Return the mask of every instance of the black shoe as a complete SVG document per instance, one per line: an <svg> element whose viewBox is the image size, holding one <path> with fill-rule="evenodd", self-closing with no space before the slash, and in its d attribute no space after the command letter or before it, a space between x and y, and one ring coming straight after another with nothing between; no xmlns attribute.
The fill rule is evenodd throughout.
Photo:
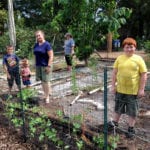
<svg viewBox="0 0 150 150"><path fill-rule="evenodd" d="M128 133L126 135L127 138L131 138L131 139L135 137L135 131L134 127L129 127L128 129Z"/></svg>
<svg viewBox="0 0 150 150"><path fill-rule="evenodd" d="M113 131L115 127L118 127L118 122L112 121L110 121L107 123L108 131Z"/></svg>

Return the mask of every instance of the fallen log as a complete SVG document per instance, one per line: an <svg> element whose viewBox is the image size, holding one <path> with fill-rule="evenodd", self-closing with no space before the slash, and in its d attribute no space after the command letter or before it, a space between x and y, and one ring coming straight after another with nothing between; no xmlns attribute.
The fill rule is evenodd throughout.
<svg viewBox="0 0 150 150"><path fill-rule="evenodd" d="M70 103L70 106L74 104L80 97L81 95L82 97L83 93L81 90L78 95L79 96L76 96L74 100Z"/></svg>
<svg viewBox="0 0 150 150"><path fill-rule="evenodd" d="M87 93L90 95L100 90L102 88L98 87L100 88L97 88Z"/></svg>
<svg viewBox="0 0 150 150"><path fill-rule="evenodd" d="M99 110L103 110L104 108L104 107L101 103L97 102L96 102L93 100L85 98L81 99L78 99L77 102L85 103L89 103L95 106L97 106L95 107Z"/></svg>
<svg viewBox="0 0 150 150"><path fill-rule="evenodd" d="M36 86L41 84L41 81L37 81L39 82L36 82L30 85L31 87Z"/></svg>

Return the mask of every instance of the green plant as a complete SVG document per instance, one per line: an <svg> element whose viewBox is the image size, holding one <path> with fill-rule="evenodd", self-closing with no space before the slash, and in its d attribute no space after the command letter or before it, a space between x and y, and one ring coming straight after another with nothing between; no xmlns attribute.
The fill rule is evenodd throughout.
<svg viewBox="0 0 150 150"><path fill-rule="evenodd" d="M88 66L92 69L92 74L94 78L95 82L97 79L97 66L98 62L97 59L91 57L89 60Z"/></svg>
<svg viewBox="0 0 150 150"><path fill-rule="evenodd" d="M50 120L44 115L40 116L34 117L30 117L29 122L29 132L31 136L31 137L35 137L37 136L39 137L39 141L42 141L46 139L46 137L49 141L50 140L58 146L56 147L59 147L63 145L63 141L58 138L57 135L57 131L56 129L52 127L52 124Z"/></svg>
<svg viewBox="0 0 150 150"><path fill-rule="evenodd" d="M78 140L77 142L76 140L76 143L78 150L81 150L83 148L84 144L82 140Z"/></svg>
<svg viewBox="0 0 150 150"><path fill-rule="evenodd" d="M77 134L77 133L81 127L82 126L78 123L73 123L73 133L76 134Z"/></svg>
<svg viewBox="0 0 150 150"><path fill-rule="evenodd" d="M39 108L36 107L30 108L30 104L28 104L28 100L35 96L36 91L35 90L30 88L31 89L24 89L20 92L17 95L17 97L22 99L22 103L23 105L22 107L20 103L16 102L12 102L11 99L8 99L6 105L6 109L5 107L6 112L5 114L11 121L14 125L15 127L19 127L23 126L23 121L24 121L22 117L22 108L23 106L24 112L24 114L26 122L26 126L28 126L28 135L30 138L37 137L38 137L39 141L41 141L46 140L46 139L51 141L59 148L64 145L63 141L57 137L57 131L56 129L52 127L52 124L50 120L44 112L40 112L40 116L36 113L39 112ZM62 112L58 110L58 114L61 118L62 116ZM67 150L67 147L66 148Z"/></svg>
<svg viewBox="0 0 150 150"><path fill-rule="evenodd" d="M22 89L17 95L18 98L22 98L23 101L29 100L28 99L33 97L37 95L37 91L35 89L29 88L24 88L26 89ZM21 93L20 94L20 92L21 92Z"/></svg>
<svg viewBox="0 0 150 150"><path fill-rule="evenodd" d="M78 47L76 54L80 61L84 60L85 62L86 67L88 64L88 60L90 56L93 52L93 47L90 46L92 45L80 45L82 46Z"/></svg>
<svg viewBox="0 0 150 150"><path fill-rule="evenodd" d="M58 117L63 118L63 112L61 110L57 110L56 113L58 116Z"/></svg>
<svg viewBox="0 0 150 150"><path fill-rule="evenodd" d="M147 68L150 68L150 54L148 54L146 59L145 60L145 61Z"/></svg>
<svg viewBox="0 0 150 150"><path fill-rule="evenodd" d="M97 145L99 149L103 149L104 145L104 136L102 135L97 135L99 136L94 136L93 138L93 142Z"/></svg>
<svg viewBox="0 0 150 150"><path fill-rule="evenodd" d="M35 42L34 32L32 31L31 30L31 29L25 27L19 28L21 27L16 26L16 33L17 39L16 54L20 57L26 57L30 58L32 54L32 49L33 45Z"/></svg>
<svg viewBox="0 0 150 150"><path fill-rule="evenodd" d="M150 53L150 40L146 40L148 41L144 42L144 46L145 52Z"/></svg>
<svg viewBox="0 0 150 150"><path fill-rule="evenodd" d="M20 104L15 102L10 102L8 99L6 104L5 111L5 116L10 119L10 120L14 125L16 127L21 127L23 123L22 118L21 120L20 112L18 111L20 108Z"/></svg>
<svg viewBox="0 0 150 150"><path fill-rule="evenodd" d="M83 117L80 113L79 115L74 115L71 119L72 124L73 122L73 133L77 138L77 132L79 131L81 127L81 123L83 122Z"/></svg>
<svg viewBox="0 0 150 150"><path fill-rule="evenodd" d="M109 139L108 140L111 144L112 149L116 149L117 147L117 143L119 140L119 135L115 135L117 136L109 136Z"/></svg>
<svg viewBox="0 0 150 150"><path fill-rule="evenodd" d="M113 149L117 148L117 143L119 140L119 135L112 135L114 136L109 136L108 141L109 142L108 146L108 150L115 150ZM97 145L99 149L103 149L104 147L104 135L102 134L97 135L99 136L94 136L93 138L93 142Z"/></svg>
<svg viewBox="0 0 150 150"><path fill-rule="evenodd" d="M0 51L1 55L3 52L4 54L6 50L6 46L9 45L9 33L7 32L5 32L4 35L0 36L0 44L1 42L0 47Z"/></svg>
<svg viewBox="0 0 150 150"><path fill-rule="evenodd" d="M76 78L76 74L75 65L73 61L73 63L71 75L71 80L72 86L71 87L73 94L77 94L79 90L77 85Z"/></svg>

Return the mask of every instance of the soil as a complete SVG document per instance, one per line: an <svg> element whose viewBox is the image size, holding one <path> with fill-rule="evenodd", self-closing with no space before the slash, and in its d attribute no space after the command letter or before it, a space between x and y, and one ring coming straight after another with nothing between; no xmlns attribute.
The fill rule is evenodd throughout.
<svg viewBox="0 0 150 150"><path fill-rule="evenodd" d="M104 114L104 109L97 109L97 107L88 103L84 103L76 102L72 105L70 105L72 101L77 97L76 93L75 95L71 93L70 80L70 74L65 70L60 70L53 73L54 80L52 83L52 89L54 90L50 103L45 105L45 103L43 100L41 92L39 92L38 99L38 106L41 110L45 110L48 116L54 119L55 121L60 119L58 115L58 110L62 110L64 118L71 118L76 115L83 114L83 123L88 132L89 129L91 131L86 133L98 133L104 131L99 127L103 126ZM0 102L1 100L0 107L0 150L54 150L58 148L52 143L38 143L36 139L24 141L23 135L22 131L15 129L10 123L4 115L3 102L5 102L7 94L7 87L6 76L1 72L0 84L1 82ZM126 149L133 150L150 150L150 108L149 104L150 96L149 91L146 91L146 96L141 99L140 104L140 112L137 120L135 129L137 134L134 140L127 139L124 133L118 131L117 133L120 137L118 144L118 149L122 150ZM78 67L76 69L78 73L77 78L79 79L78 83L82 88L83 94L79 99L84 99L93 100L103 105L104 105L103 100L103 91L97 92L93 94L89 95L86 87L94 86L99 85L103 83L95 83L89 74L92 71L85 67ZM75 146L74 139L69 139L65 137L69 133L67 126L65 131L60 127L61 121L55 125L60 131L60 135L66 143L71 145L69 150L76 150ZM108 120L111 119L113 110L114 102L114 97L108 90ZM123 115L120 121L120 127L125 131L127 127L127 119L125 115ZM103 75L103 70L99 69L98 72L99 72L98 81L102 81ZM13 93L13 98L16 99L16 86L14 86ZM87 145L84 148L84 150L96 149ZM111 61L107 62L100 62L100 64L105 63L104 65L112 65ZM40 86L34 86L38 91L42 91ZM102 57L105 58L109 55L106 54L101 54ZM108 73L108 77L112 76L111 75L111 69ZM85 137L84 141L88 143ZM116 53L112 55L116 57ZM34 75L32 81L34 83ZM111 132L110 135L114 135ZM150 83L150 81L147 82Z"/></svg>

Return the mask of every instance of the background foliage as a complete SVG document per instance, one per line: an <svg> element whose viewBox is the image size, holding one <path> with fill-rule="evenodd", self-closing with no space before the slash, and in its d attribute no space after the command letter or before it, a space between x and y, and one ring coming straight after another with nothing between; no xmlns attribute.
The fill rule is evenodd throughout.
<svg viewBox="0 0 150 150"><path fill-rule="evenodd" d="M17 45L16 49L19 55L22 57L26 55L31 55L33 46L35 42L34 33L37 29L41 29L45 31L46 35L46 39L52 43L54 51L62 51L63 49L64 34L67 32L71 32L76 42L76 56L81 60L87 60L94 49L101 50L106 50L107 48L106 33L111 29L115 34L113 35L113 39L118 38L122 41L126 37L130 36L140 41L139 48L146 48L149 53L147 46L150 36L150 32L149 28L150 22L149 17L150 9L150 1L148 0L141 1L139 0L126 1L120 0L112 0L108 1L98 0L13 0L14 6L16 28L17 38ZM2 1L0 4L0 44L0 52L2 53L5 47L8 43L7 13L7 1ZM120 23L113 21L111 28L109 28L111 19L118 20L118 17L122 14L125 9L133 10L131 16L126 20L125 16L120 19ZM109 5L113 6L109 11L105 9L109 7ZM127 11L123 13L127 16ZM119 11L122 9L123 11Z"/></svg>

